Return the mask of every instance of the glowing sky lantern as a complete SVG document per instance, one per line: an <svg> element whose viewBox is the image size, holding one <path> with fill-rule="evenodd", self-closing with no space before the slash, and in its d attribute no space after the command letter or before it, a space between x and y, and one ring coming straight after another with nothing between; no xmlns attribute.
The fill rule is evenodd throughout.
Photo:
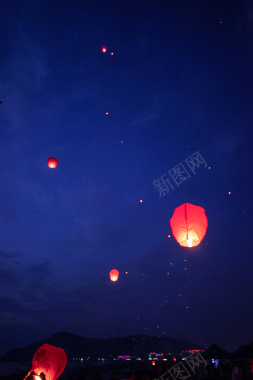
<svg viewBox="0 0 253 380"><path fill-rule="evenodd" d="M65 368L67 363L67 357L65 351L61 348L56 347L48 344L43 344L36 352L33 358L32 363L32 368L24 379L26 380L28 376L32 373L34 373L34 380L41 380L40 374L43 373L46 380L55 380L61 375Z"/></svg>
<svg viewBox="0 0 253 380"><path fill-rule="evenodd" d="M205 236L208 225L208 221L206 216L205 211L202 207L193 205L189 203L186 203L176 208L170 221L170 225L173 235L176 240L181 246L188 247L193 247L199 245Z"/></svg>
<svg viewBox="0 0 253 380"><path fill-rule="evenodd" d="M119 275L119 271L115 269L112 269L110 272L110 278L112 282L114 282L118 280Z"/></svg>
<svg viewBox="0 0 253 380"><path fill-rule="evenodd" d="M107 47L105 46L102 47L102 52L105 53L106 53L107 49Z"/></svg>
<svg viewBox="0 0 253 380"><path fill-rule="evenodd" d="M49 158L48 159L48 167L51 168L56 168L58 163L58 159L54 158L55 157L51 157Z"/></svg>

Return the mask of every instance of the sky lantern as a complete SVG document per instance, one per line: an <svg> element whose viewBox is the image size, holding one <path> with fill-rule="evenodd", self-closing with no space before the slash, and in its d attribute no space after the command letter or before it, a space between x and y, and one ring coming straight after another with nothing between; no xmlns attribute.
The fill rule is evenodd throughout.
<svg viewBox="0 0 253 380"><path fill-rule="evenodd" d="M107 47L105 46L102 47L102 52L105 53L106 53L107 49Z"/></svg>
<svg viewBox="0 0 253 380"><path fill-rule="evenodd" d="M60 348L47 344L43 344L36 352L33 358L32 363L32 368L24 379L26 380L28 376L32 373L34 373L34 380L41 380L40 374L43 373L46 380L55 380L61 375L65 368L67 363L67 356L64 350Z"/></svg>
<svg viewBox="0 0 253 380"><path fill-rule="evenodd" d="M203 208L199 206L193 205L189 203L185 203L175 209L172 217L170 221L170 225L172 233L177 242L182 246L187 247L193 247L199 245L205 236L208 225L208 221Z"/></svg>
<svg viewBox="0 0 253 380"><path fill-rule="evenodd" d="M54 158L55 157L51 157L49 158L48 159L48 167L51 168L56 168L58 163L58 159Z"/></svg>
<svg viewBox="0 0 253 380"><path fill-rule="evenodd" d="M118 280L119 272L118 270L114 269L113 268L110 272L110 278L112 282L116 282Z"/></svg>

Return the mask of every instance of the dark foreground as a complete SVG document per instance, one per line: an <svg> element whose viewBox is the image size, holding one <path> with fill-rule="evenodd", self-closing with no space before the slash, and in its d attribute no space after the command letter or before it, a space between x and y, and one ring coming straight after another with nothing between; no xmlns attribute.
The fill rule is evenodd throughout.
<svg viewBox="0 0 253 380"><path fill-rule="evenodd" d="M251 365L250 359L242 359L232 362L232 360L220 362L217 366L209 360L205 366L203 363L191 370L186 371L185 366L181 367L183 362L173 363L156 362L154 366L149 361L136 363L126 362L89 366L72 366L74 367L67 366L64 372L59 378L59 380L152 380L156 379L163 380L242 380L253 380L253 369ZM29 368L25 371L17 370L17 372L6 375L0 376L0 380L23 380L29 370ZM28 380L33 380L32 376L29 376Z"/></svg>

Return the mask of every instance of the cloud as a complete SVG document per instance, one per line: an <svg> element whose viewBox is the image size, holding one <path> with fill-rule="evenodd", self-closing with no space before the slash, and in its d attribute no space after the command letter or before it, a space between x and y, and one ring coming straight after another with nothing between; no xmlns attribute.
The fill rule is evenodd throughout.
<svg viewBox="0 0 253 380"><path fill-rule="evenodd" d="M13 312L16 308L16 312L24 308L24 310L37 308L37 303L40 307L41 302L43 303L45 291L50 283L51 271L49 262L42 262L35 264L36 263L29 264L29 258L22 255L14 253L8 253L1 251L0 256L0 296L3 300L7 311Z"/></svg>
<svg viewBox="0 0 253 380"><path fill-rule="evenodd" d="M12 84L17 88L21 85L24 90L24 88L31 92L36 92L41 90L45 85L45 80L48 74L48 71L45 54L42 48L37 43L33 42L32 38L26 34L21 28L22 27L17 27L16 34L16 47L12 51L9 58L8 64L8 68L6 67L12 79Z"/></svg>
<svg viewBox="0 0 253 380"><path fill-rule="evenodd" d="M148 115L143 115L137 118L129 123L129 127L137 127L141 126L142 127L147 125L147 123L153 122L153 121L158 119L159 115L158 116L158 112L153 112Z"/></svg>
<svg viewBox="0 0 253 380"><path fill-rule="evenodd" d="M36 112L33 102L36 100L31 99L30 95L34 96L34 94L39 92L46 87L46 80L49 74L47 63L46 55L42 47L33 41L32 37L28 36L21 27L16 26L12 38L15 42L1 69L0 80L1 78L0 91L2 95L3 105L1 108L3 122L3 128L1 132L2 136L11 136L13 143L18 136L16 131L22 131L23 136L29 129L29 125L35 117Z"/></svg>
<svg viewBox="0 0 253 380"><path fill-rule="evenodd" d="M250 35L251 36L253 32L253 1L251 0L242 0L241 5L241 12L237 22L236 34L240 39L244 39L248 36Z"/></svg>

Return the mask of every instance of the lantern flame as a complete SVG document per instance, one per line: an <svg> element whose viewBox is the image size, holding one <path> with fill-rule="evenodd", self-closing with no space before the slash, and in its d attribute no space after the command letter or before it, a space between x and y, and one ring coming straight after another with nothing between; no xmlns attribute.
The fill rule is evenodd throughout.
<svg viewBox="0 0 253 380"><path fill-rule="evenodd" d="M118 279L119 275L119 271L115 269L112 269L110 272L110 278L112 282L116 282Z"/></svg>
<svg viewBox="0 0 253 380"><path fill-rule="evenodd" d="M46 380L56 380L61 375L65 368L67 363L67 357L65 351L61 348L50 345L45 343L36 351L32 360L32 364L31 369L25 377L24 380L26 380L32 373L33 377L33 380L42 380L41 376L43 373Z"/></svg>
<svg viewBox="0 0 253 380"><path fill-rule="evenodd" d="M188 238L187 241L188 247L192 247L192 241L193 239L192 238Z"/></svg>
<svg viewBox="0 0 253 380"><path fill-rule="evenodd" d="M51 168L56 168L58 163L58 159L54 158L55 157L51 157L49 158L48 159L48 167Z"/></svg>
<svg viewBox="0 0 253 380"><path fill-rule="evenodd" d="M186 203L175 209L172 217L170 221L170 225L172 233L177 242L182 246L187 247L194 247L200 244L204 237L206 233L208 225L208 221L206 216L205 211L202 207Z"/></svg>

